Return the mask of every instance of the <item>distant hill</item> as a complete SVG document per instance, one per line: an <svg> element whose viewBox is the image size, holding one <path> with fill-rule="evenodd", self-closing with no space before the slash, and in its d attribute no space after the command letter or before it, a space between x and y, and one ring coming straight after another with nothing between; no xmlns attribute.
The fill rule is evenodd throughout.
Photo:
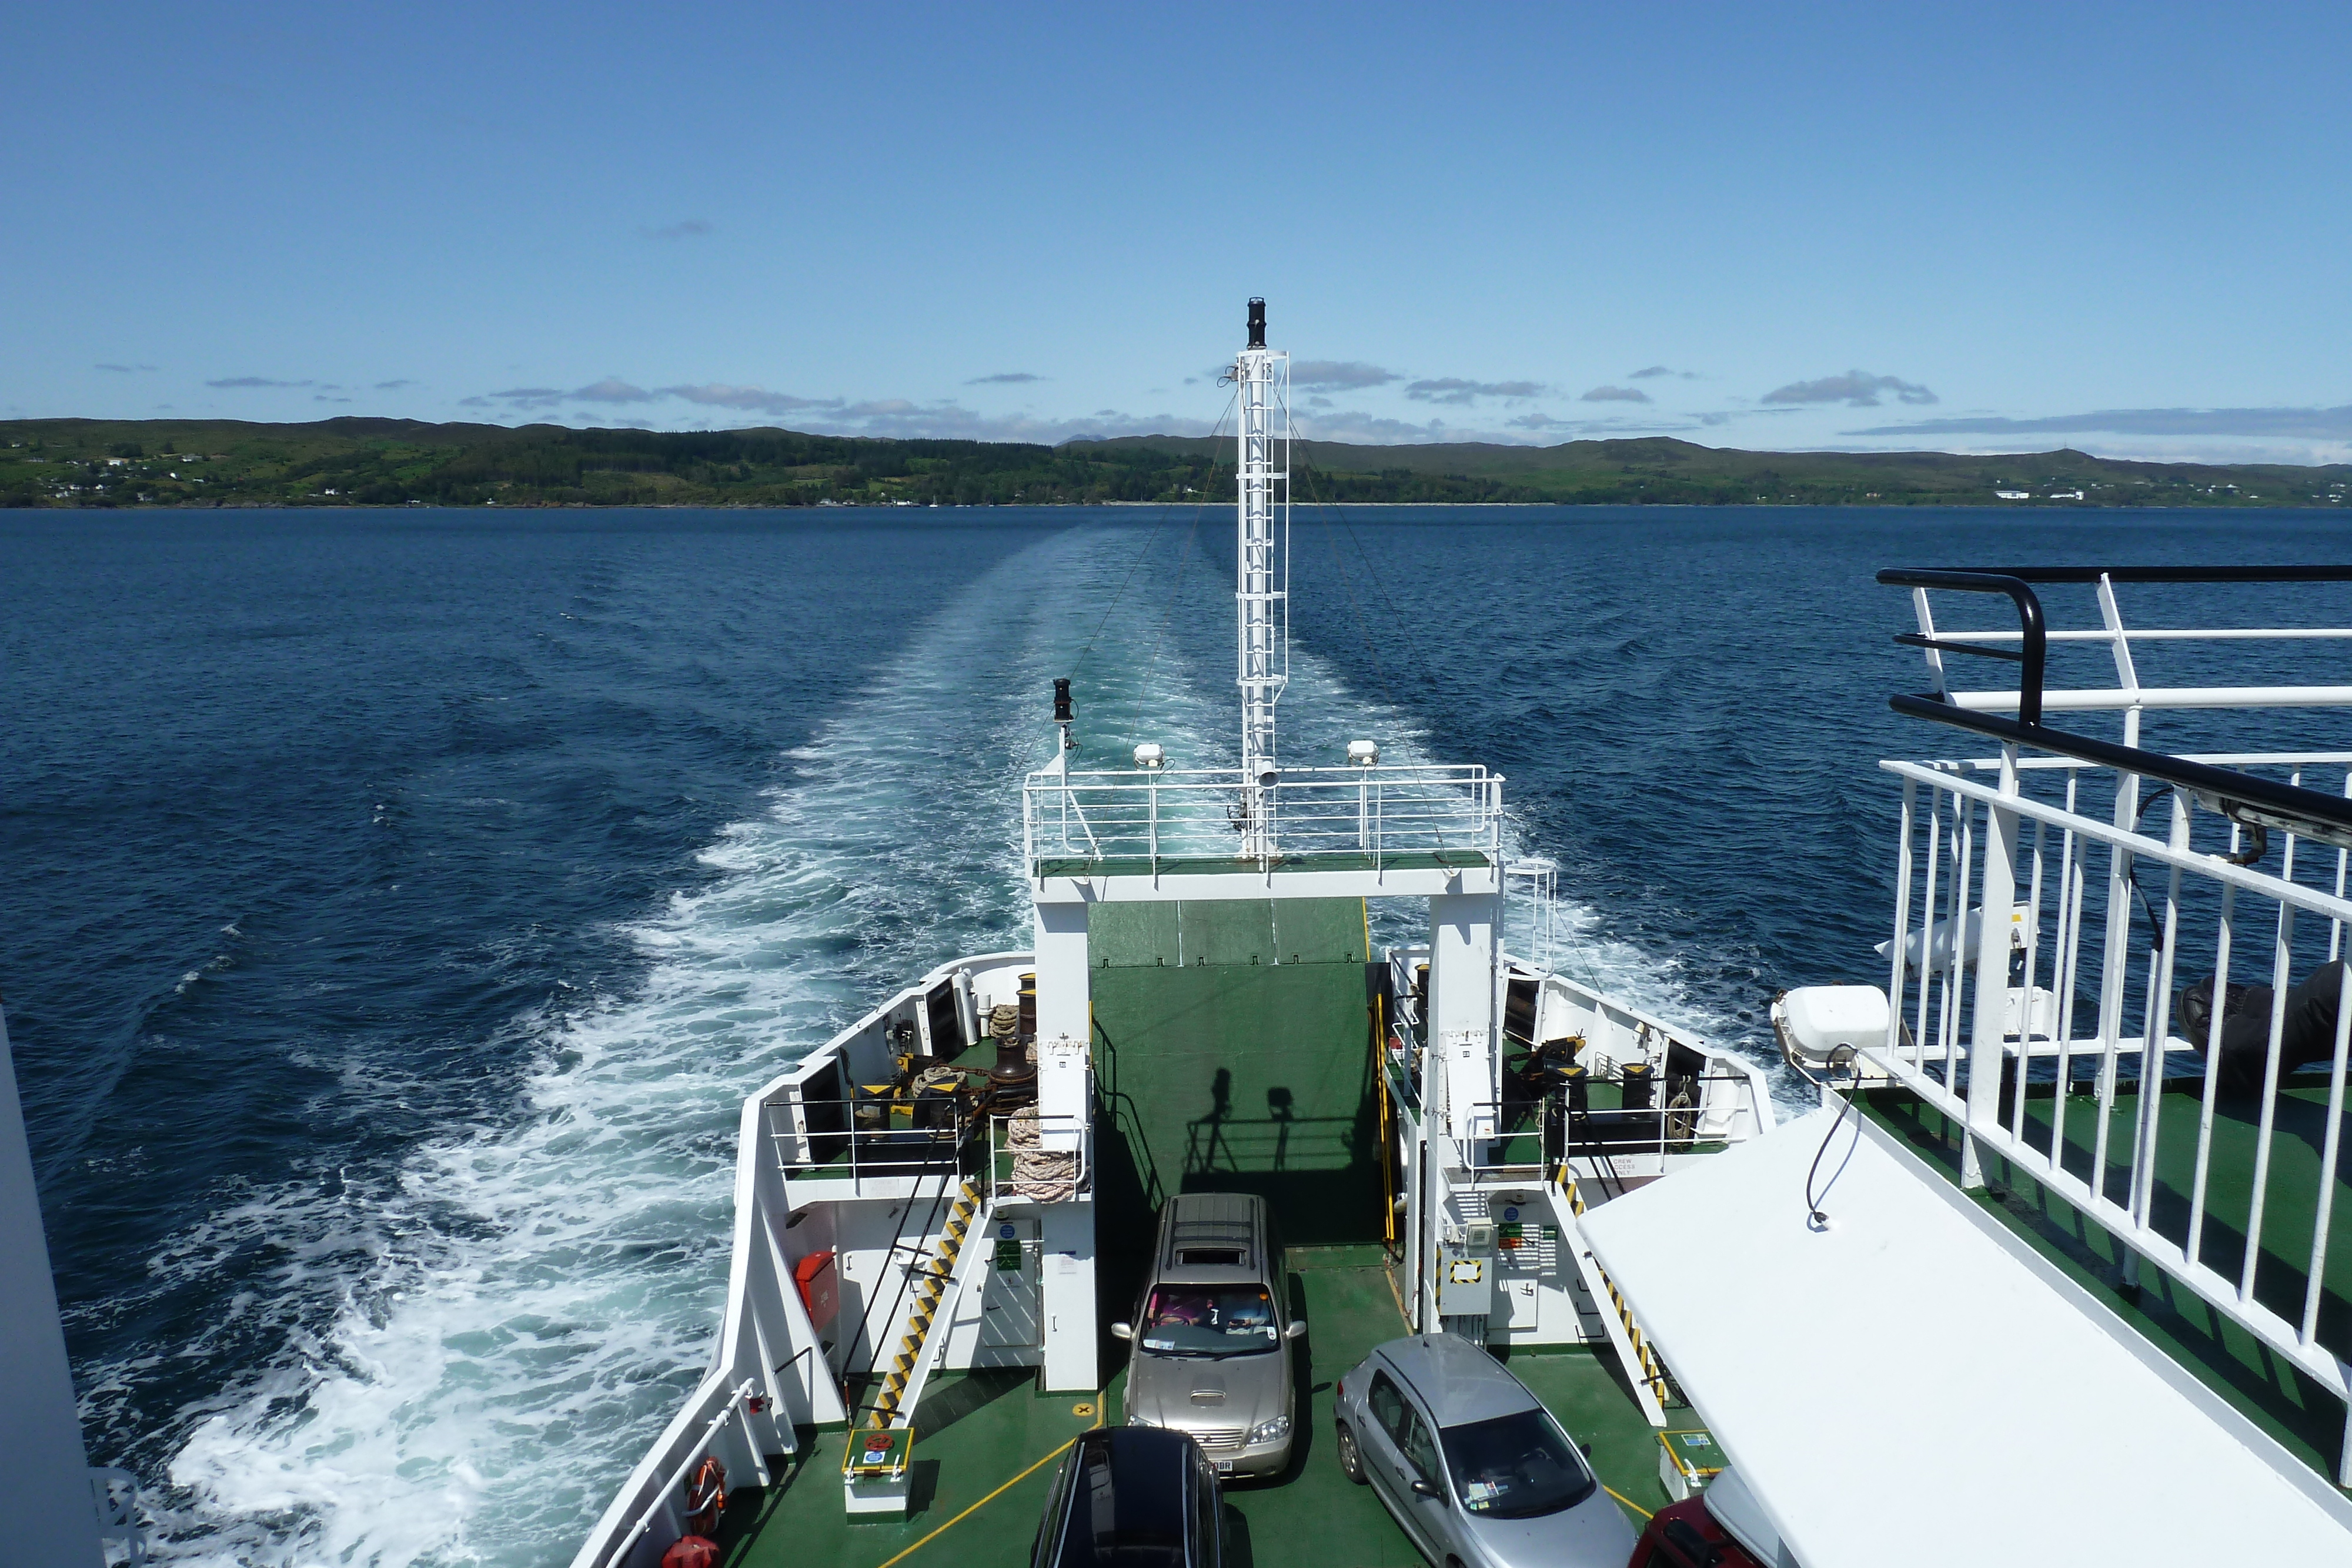
<svg viewBox="0 0 2352 1568"><path fill-rule="evenodd" d="M770 429L680 433L342 418L307 423L58 420L0 422L0 505L14 507L425 505L590 506L1013 505L1225 502L1232 495L1232 443L1209 439L1153 436L1040 444L837 437ZM1483 444L1376 446L1301 441L1293 458L1295 502L2106 506L2299 506L2348 504L2352 466L2162 464L2096 458L2073 450L1984 457L1932 453L1755 453L1651 437L1533 447Z"/></svg>

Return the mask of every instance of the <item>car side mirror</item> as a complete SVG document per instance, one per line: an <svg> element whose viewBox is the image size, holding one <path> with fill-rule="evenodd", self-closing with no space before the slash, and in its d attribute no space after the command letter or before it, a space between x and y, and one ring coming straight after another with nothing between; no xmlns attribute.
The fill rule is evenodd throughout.
<svg viewBox="0 0 2352 1568"><path fill-rule="evenodd" d="M1591 1445L1589 1441L1579 1445L1580 1452L1588 1458L1591 1456Z"/></svg>
<svg viewBox="0 0 2352 1568"><path fill-rule="evenodd" d="M1304 1337L1307 1330L1307 1324L1303 1321L1295 1320L1287 1327L1285 1333L1285 1339L1294 1341Z"/></svg>
<svg viewBox="0 0 2352 1568"><path fill-rule="evenodd" d="M1113 1322L1110 1326L1110 1332L1114 1338L1125 1341L1133 1339L1133 1331L1130 1322L1122 1321Z"/></svg>
<svg viewBox="0 0 2352 1568"><path fill-rule="evenodd" d="M1439 1495L1435 1488L1428 1480L1416 1479L1411 1482L1411 1491L1420 1496L1434 1499Z"/></svg>

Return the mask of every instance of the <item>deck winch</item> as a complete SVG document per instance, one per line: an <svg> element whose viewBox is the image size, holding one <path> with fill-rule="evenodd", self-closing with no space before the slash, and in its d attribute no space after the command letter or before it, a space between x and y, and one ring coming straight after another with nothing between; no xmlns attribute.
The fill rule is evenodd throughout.
<svg viewBox="0 0 2352 1568"><path fill-rule="evenodd" d="M989 1030L995 1045L996 1060L989 1073L989 1093L992 1106L1001 1111L1029 1103L1034 1099L1037 1070L1021 1036L1022 1008L1013 1004L998 1004L990 1010Z"/></svg>

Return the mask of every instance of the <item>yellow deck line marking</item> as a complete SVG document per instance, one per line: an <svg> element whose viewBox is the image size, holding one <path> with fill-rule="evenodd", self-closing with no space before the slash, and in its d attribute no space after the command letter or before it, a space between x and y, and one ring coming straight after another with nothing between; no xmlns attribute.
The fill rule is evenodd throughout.
<svg viewBox="0 0 2352 1568"><path fill-rule="evenodd" d="M1384 1263L1381 1270L1401 1318L1409 1331L1412 1326L1411 1313L1407 1312L1395 1281L1393 1270Z"/></svg>
<svg viewBox="0 0 2352 1568"><path fill-rule="evenodd" d="M880 1564L877 1568L891 1568L936 1538L1068 1449L1076 1442L1075 1437L1061 1445L942 1524Z"/></svg>
<svg viewBox="0 0 2352 1568"><path fill-rule="evenodd" d="M1645 1521L1654 1518L1654 1514L1650 1511L1643 1509L1602 1482L1602 1488L1612 1497L1625 1506L1641 1514ZM887 1563L883 1568L889 1568Z"/></svg>

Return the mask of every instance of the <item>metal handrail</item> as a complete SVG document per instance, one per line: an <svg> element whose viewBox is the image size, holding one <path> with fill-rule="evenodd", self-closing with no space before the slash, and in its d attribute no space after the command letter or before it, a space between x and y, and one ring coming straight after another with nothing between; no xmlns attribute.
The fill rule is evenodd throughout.
<svg viewBox="0 0 2352 1568"><path fill-rule="evenodd" d="M2027 581L2017 574L1939 569L1889 569L1876 574L1882 585L2008 594L2016 604L2024 642L2021 660L2020 716L2024 724L2040 722L2046 663L2046 629L2039 600ZM1943 643L1919 634L1897 635L1898 643L1997 657L2012 657L2001 651L1964 644Z"/></svg>
<svg viewBox="0 0 2352 1568"><path fill-rule="evenodd" d="M139 1521L140 1489L134 1473L118 1467L92 1466L87 1470L98 1522L98 1533L102 1548L120 1543L124 1554L121 1561L125 1568L140 1568L149 1562L146 1535Z"/></svg>
<svg viewBox="0 0 2352 1568"><path fill-rule="evenodd" d="M708 1422L698 1441L688 1448L686 1457L657 1489L632 1528L619 1536L604 1560L608 1566L622 1558L650 1528L656 1512L670 1506L671 1494L708 1450L720 1426L740 1409L758 1382L749 1377L730 1392L724 1405Z"/></svg>
<svg viewBox="0 0 2352 1568"><path fill-rule="evenodd" d="M1993 633L1905 633L1895 636L1896 643L1929 650L2016 660L2021 664L2018 713L2021 723L2038 724L2043 710L2047 643L2055 637L2129 639L2117 623L2098 633L2049 633L2033 584L2078 584L2107 587L2116 583L2217 584L2352 581L2352 564L2229 567L2012 567L1973 569L1887 569L1875 575L1881 584L1914 589L1924 606L1924 590L1934 589L2008 595L2018 605L2020 632L2023 644L2021 653L1978 645ZM2254 628L2203 632L2172 629L2158 634L2170 639L2272 634ZM2175 699L2210 706L2210 693L2178 693ZM2312 635L2311 629L2294 629L2278 635Z"/></svg>
<svg viewBox="0 0 2352 1568"><path fill-rule="evenodd" d="M950 1117L945 1125L929 1127L888 1124L889 1110L905 1103L895 1099L808 1097L792 1100L762 1102L762 1110L782 1111L835 1108L844 1113L844 1125L837 1129L770 1131L769 1136L777 1146L778 1167L789 1177L794 1173L824 1170L833 1166L840 1155L816 1157L815 1145L838 1146L846 1154L848 1178L854 1186L867 1176L885 1175L923 1175L956 1166L979 1118L967 1113L961 1102L950 1099L946 1106ZM880 1127L859 1127L857 1113L883 1110L886 1124ZM797 1143L812 1145L807 1157L797 1157L791 1147ZM903 1157L888 1157L895 1150L904 1150Z"/></svg>
<svg viewBox="0 0 2352 1568"><path fill-rule="evenodd" d="M2024 567L1985 570L1888 569L1876 574L1881 584L1914 589L1921 604L1922 632L1897 635L1897 643L1928 650L2016 659L2022 664L2015 720L1969 707L1958 694L1896 695L1887 699L1894 712L1970 730L2014 746L2024 746L2187 789L2210 809L2244 826L2289 831L2340 845L2352 844L2352 802L2184 758L2051 728L2043 724L2048 633L2033 582L2099 585L2109 624L2095 635L2116 643L2119 667L2131 633L2124 628L2106 588L2116 582L2191 584L2352 581L2352 565L2225 567ZM2006 594L2017 604L2022 648L2020 653L1978 645L1982 634L1930 633L1924 591L1930 589ZM2158 693L2135 686L2116 695L2126 707L2155 701L2210 706L2234 699L2251 706L2342 701L2346 688L2251 688L2240 695L2228 688ZM2200 633L2177 628L2173 634L2184 638Z"/></svg>
<svg viewBox="0 0 2352 1568"><path fill-rule="evenodd" d="M1024 851L1032 862L1043 855L1079 855L1091 860L1131 856L1159 863L1171 858L1249 858L1234 811L1237 803L1257 800L1276 830L1270 853L1286 861L1328 854L1370 854L1378 865L1389 854L1462 850L1493 854L1500 851L1501 778L1480 766L1388 766L1284 769L1268 784L1231 769L1045 770L1029 775L1024 791Z"/></svg>
<svg viewBox="0 0 2352 1568"><path fill-rule="evenodd" d="M2011 744L2027 745L2096 766L2140 776L2190 791L2214 810L2246 826L2278 828L2339 844L2352 843L2352 800L2147 749L2129 747L1962 708L1939 699L1897 694L1887 700L1895 712L1971 730Z"/></svg>

